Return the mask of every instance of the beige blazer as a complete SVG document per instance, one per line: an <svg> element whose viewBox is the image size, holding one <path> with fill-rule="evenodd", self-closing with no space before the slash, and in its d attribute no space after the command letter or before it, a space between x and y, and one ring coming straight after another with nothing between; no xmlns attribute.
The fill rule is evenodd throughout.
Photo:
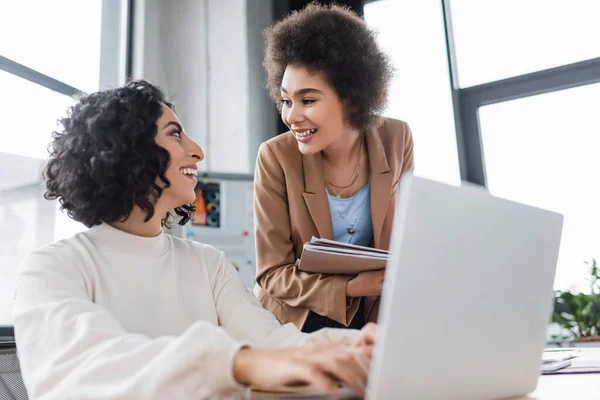
<svg viewBox="0 0 600 400"><path fill-rule="evenodd" d="M254 203L257 258L257 285L253 291L264 307L270 311L283 323L292 322L301 328L311 310L346 325L350 323L358 309L360 299L346 297L346 284L352 277L347 276L307 273L298 270L294 263L301 255L304 243L315 237L333 239L333 232L323 173L322 157L320 153L310 156L300 153L296 140L291 131L271 139L261 145L256 165L254 187ZM375 248L388 249L390 240L398 186L402 173L413 168L413 143L411 131L406 122L382 117L379 124L366 133L366 144L369 157L371 209ZM366 298L365 309L367 321L376 321L379 298Z"/></svg>

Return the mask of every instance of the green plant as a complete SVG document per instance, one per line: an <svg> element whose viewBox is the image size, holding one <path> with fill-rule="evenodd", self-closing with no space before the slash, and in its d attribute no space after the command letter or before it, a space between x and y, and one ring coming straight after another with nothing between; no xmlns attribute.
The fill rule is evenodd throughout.
<svg viewBox="0 0 600 400"><path fill-rule="evenodd" d="M554 310L552 316L552 321L567 329L573 334L576 339L587 337L591 337L600 335L600 273L599 266L595 258L590 261L585 263L589 268L590 293L573 293L570 291L558 291L555 293Z"/></svg>

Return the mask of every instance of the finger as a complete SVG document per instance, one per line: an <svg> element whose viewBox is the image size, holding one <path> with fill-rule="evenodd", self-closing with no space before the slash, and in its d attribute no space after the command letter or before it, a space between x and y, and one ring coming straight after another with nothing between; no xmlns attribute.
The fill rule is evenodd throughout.
<svg viewBox="0 0 600 400"><path fill-rule="evenodd" d="M370 361L371 357L370 354L370 350L373 346L362 346L351 350L351 352L354 356L354 357L358 364L362 369L365 375L368 375L370 365Z"/></svg>
<svg viewBox="0 0 600 400"><path fill-rule="evenodd" d="M363 344L359 346L355 346L354 348L361 357L365 357L370 361L372 357L373 345L369 345Z"/></svg>
<svg viewBox="0 0 600 400"><path fill-rule="evenodd" d="M375 344L377 329L377 325L373 323L369 323L363 327L360 332L358 336L353 344L355 347L367 345L371 346Z"/></svg>
<svg viewBox="0 0 600 400"><path fill-rule="evenodd" d="M326 393L331 396L339 396L339 389L336 380L331 376L324 371L316 364L307 364L303 369L301 375L304 381L305 381L310 385L312 385L321 389Z"/></svg>
<svg viewBox="0 0 600 400"><path fill-rule="evenodd" d="M361 337L364 343L369 345L373 345L375 343L377 331L377 325L371 322L367 324L361 329Z"/></svg>
<svg viewBox="0 0 600 400"><path fill-rule="evenodd" d="M367 376L367 370L363 364L357 360L357 358L352 352L338 347L334 353L322 353L318 361L319 366L326 372L339 380L351 388L358 396L364 396Z"/></svg>

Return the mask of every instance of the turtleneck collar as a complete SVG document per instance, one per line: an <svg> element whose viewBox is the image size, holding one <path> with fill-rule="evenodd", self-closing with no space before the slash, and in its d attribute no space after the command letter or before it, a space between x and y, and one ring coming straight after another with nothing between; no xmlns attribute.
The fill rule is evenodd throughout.
<svg viewBox="0 0 600 400"><path fill-rule="evenodd" d="M134 235L118 229L106 223L94 226L88 231L88 236L99 246L107 250L114 250L128 252L134 252L141 257L152 257L159 256L167 252L169 248L169 241L167 236L162 232L158 235L154 237L146 237Z"/></svg>

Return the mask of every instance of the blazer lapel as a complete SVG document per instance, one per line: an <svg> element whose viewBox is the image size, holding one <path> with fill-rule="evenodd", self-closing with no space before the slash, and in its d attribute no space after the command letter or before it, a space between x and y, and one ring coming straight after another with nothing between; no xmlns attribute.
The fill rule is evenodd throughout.
<svg viewBox="0 0 600 400"><path fill-rule="evenodd" d="M367 148L369 157L370 177L371 216L373 225L374 247L379 249L382 230L387 210L393 182L393 175L390 169L382 142L376 128L372 128L366 135Z"/></svg>
<svg viewBox="0 0 600 400"><path fill-rule="evenodd" d="M303 164L305 189L303 196L307 207L321 238L333 239L333 231L328 201L326 193L323 172L322 154L318 153L310 156L303 155Z"/></svg>

